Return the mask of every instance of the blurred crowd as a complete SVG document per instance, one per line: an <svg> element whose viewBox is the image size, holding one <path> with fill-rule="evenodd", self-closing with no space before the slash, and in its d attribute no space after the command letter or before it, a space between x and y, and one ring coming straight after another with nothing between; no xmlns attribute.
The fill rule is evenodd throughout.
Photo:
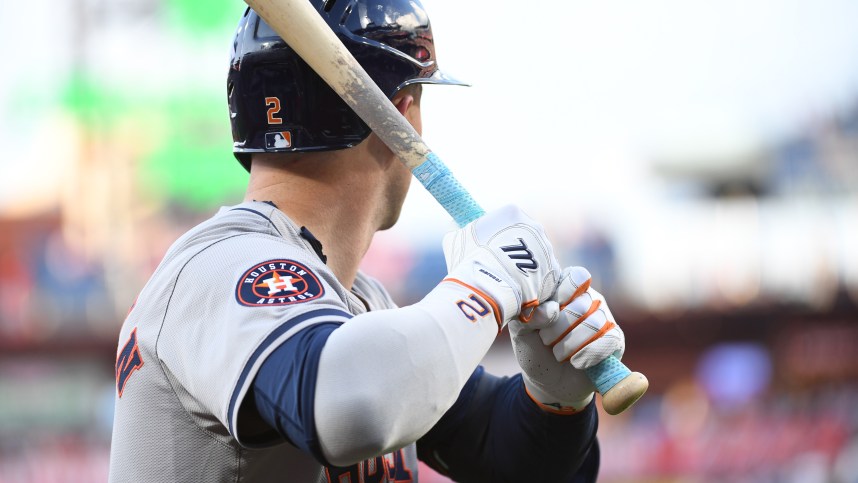
<svg viewBox="0 0 858 483"><path fill-rule="evenodd" d="M609 418L602 418L600 437L611 463L605 466L602 475L606 481L646 481L669 477L682 481L841 482L854 482L858 476L858 421L855 410L858 394L855 387L832 387L810 393L775 393L738 407L714 407L694 385L676 385L666 394L650 395L631 416L629 421L616 422Z"/></svg>

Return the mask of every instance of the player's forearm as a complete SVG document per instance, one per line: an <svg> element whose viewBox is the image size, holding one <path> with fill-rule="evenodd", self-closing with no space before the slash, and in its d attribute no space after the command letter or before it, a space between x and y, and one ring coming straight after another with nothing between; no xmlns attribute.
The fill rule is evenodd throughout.
<svg viewBox="0 0 858 483"><path fill-rule="evenodd" d="M594 404L590 403L584 411L570 415L553 414L540 409L526 394L520 377L501 378L485 373L480 367L463 390L459 400L433 429L418 441L418 453L421 459L432 467L450 476L456 481L472 483L536 481L545 482L595 482L598 471L598 448L595 440L598 420Z"/></svg>
<svg viewBox="0 0 858 483"><path fill-rule="evenodd" d="M460 285L444 282L417 304L399 309L371 312L355 317L331 334L320 356L315 399L316 428L324 455L332 464L347 465L404 446L425 434L454 403L460 391L491 345L498 332L493 312L481 298L471 299L472 293Z"/></svg>

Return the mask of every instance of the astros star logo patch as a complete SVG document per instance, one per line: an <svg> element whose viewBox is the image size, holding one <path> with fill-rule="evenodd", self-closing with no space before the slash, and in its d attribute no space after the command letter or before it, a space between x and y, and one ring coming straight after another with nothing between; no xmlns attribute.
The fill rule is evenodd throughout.
<svg viewBox="0 0 858 483"><path fill-rule="evenodd" d="M251 307L294 304L317 299L323 295L324 290L317 276L302 264L291 260L280 259L267 261L256 265L246 271L237 284L236 293L236 298L239 304Z"/></svg>

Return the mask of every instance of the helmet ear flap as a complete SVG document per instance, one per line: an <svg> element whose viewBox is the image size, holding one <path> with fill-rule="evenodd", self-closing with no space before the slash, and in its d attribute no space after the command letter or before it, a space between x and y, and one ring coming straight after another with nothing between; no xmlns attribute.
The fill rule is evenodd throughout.
<svg viewBox="0 0 858 483"><path fill-rule="evenodd" d="M242 166L248 173L250 172L252 155L250 153L238 152L234 152L234 155L239 162Z"/></svg>

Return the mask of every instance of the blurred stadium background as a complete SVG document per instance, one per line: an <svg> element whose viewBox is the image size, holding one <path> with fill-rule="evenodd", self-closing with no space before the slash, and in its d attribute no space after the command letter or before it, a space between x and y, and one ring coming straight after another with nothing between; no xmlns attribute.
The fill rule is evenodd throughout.
<svg viewBox="0 0 858 483"><path fill-rule="evenodd" d="M724 2L670 0L598 2L425 2L434 24L442 68L475 84L473 88L426 88L424 99L426 138L487 207L515 201L547 225L562 263L587 266L628 336L627 364L649 375L651 391L626 415L601 418L602 481L858 482L858 29L858 4L849 0ZM113 369L119 324L171 241L219 207L240 200L247 176L232 158L224 87L231 33L244 5L236 0L5 0L0 3L0 37L5 51L0 85L0 311L0 482L93 482L106 480L114 393ZM445 274L439 238L453 226L418 186L410 193L400 225L378 236L363 268L383 281L402 305L416 300ZM485 362L496 373L516 372L507 341L502 337ZM425 472L420 481L446 481Z"/></svg>

